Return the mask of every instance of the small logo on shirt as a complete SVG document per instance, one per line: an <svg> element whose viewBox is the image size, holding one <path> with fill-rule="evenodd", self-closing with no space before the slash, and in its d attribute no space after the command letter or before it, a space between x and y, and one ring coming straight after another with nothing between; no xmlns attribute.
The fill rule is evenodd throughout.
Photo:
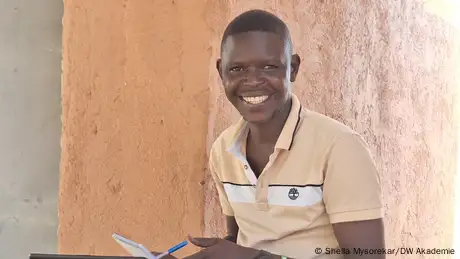
<svg viewBox="0 0 460 259"><path fill-rule="evenodd" d="M296 200L299 196L299 190L298 192L297 188L291 188L288 193L288 197L292 200Z"/></svg>

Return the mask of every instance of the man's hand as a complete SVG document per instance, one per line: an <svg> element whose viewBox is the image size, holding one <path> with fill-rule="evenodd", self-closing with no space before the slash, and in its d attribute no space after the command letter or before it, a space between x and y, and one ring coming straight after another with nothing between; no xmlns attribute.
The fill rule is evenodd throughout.
<svg viewBox="0 0 460 259"><path fill-rule="evenodd" d="M195 245L204 249L190 256L183 258L186 259L211 259L215 258L222 259L236 259L234 258L243 259L255 259L261 252L258 250L240 246L234 243L223 239L217 238L194 238L189 236L190 242Z"/></svg>

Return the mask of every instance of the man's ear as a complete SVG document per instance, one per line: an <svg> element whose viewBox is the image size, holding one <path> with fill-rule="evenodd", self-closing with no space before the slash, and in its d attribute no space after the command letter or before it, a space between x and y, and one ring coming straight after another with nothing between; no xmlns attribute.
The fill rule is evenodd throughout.
<svg viewBox="0 0 460 259"><path fill-rule="evenodd" d="M297 75L299 71L299 69L301 62L300 56L297 54L293 54L291 58L291 69L290 78L290 82L294 82L296 79Z"/></svg>
<svg viewBox="0 0 460 259"><path fill-rule="evenodd" d="M216 64L216 68L218 72L221 79L222 81L222 61L220 57L218 60L217 58Z"/></svg>

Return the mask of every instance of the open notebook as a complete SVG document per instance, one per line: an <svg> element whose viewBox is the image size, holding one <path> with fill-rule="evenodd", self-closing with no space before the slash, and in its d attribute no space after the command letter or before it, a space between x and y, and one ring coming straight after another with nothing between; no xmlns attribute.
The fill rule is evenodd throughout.
<svg viewBox="0 0 460 259"><path fill-rule="evenodd" d="M156 259L158 258L154 255L147 249L141 244L139 244L122 236L118 234L114 233L112 236L115 240L118 243L129 253L133 256L138 257L143 257L149 259Z"/></svg>

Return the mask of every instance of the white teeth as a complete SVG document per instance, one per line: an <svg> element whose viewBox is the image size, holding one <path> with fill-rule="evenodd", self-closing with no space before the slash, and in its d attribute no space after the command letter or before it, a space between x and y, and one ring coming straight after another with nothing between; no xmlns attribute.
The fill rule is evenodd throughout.
<svg viewBox="0 0 460 259"><path fill-rule="evenodd" d="M268 99L268 95L263 95L265 96L248 97L242 97L245 102L252 104L259 104L263 102Z"/></svg>

